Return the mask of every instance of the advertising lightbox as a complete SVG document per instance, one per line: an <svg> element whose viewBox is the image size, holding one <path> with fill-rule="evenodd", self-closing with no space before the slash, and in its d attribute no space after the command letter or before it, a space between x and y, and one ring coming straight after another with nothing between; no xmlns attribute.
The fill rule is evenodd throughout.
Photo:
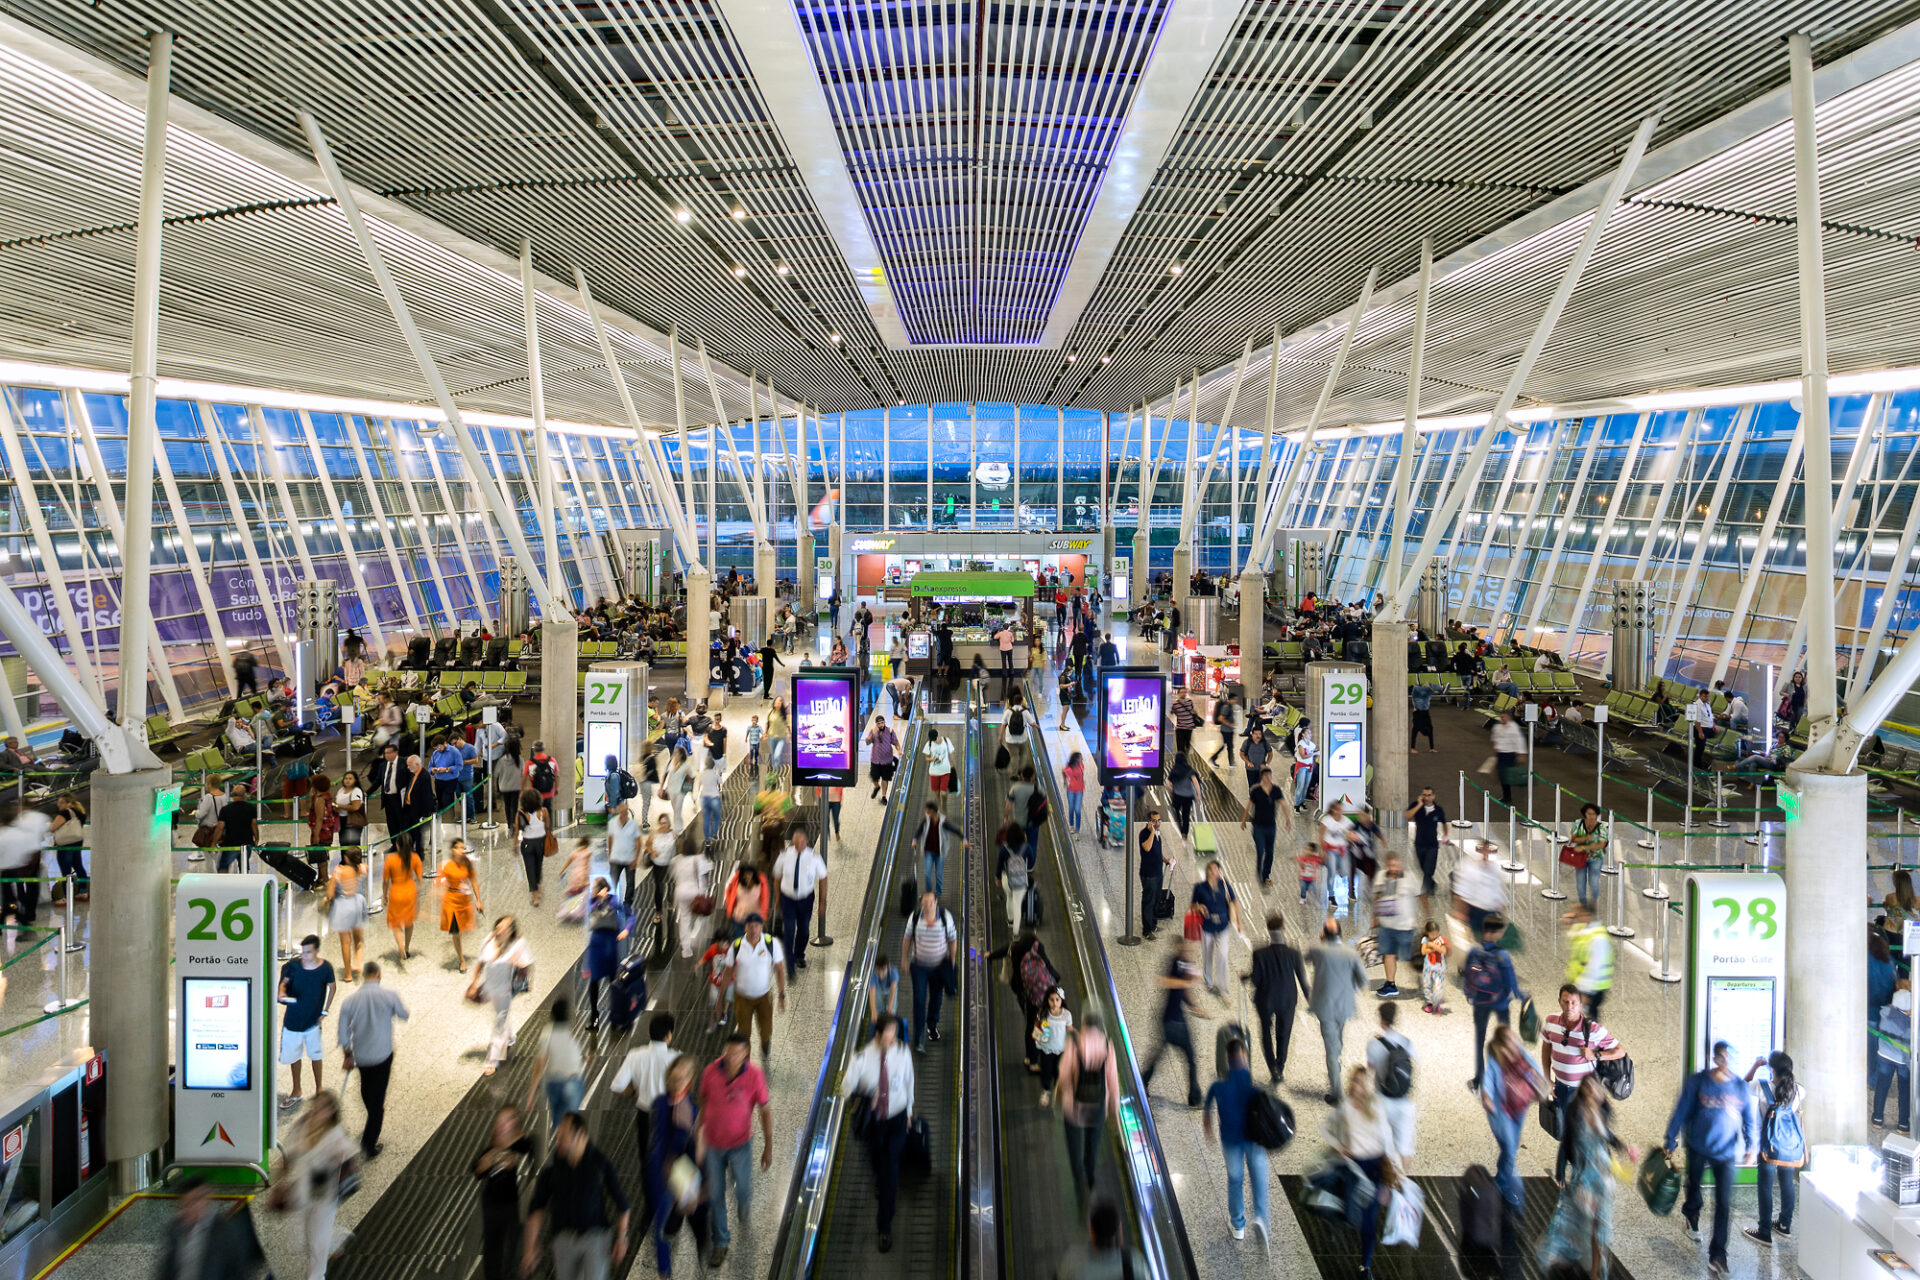
<svg viewBox="0 0 1920 1280"><path fill-rule="evenodd" d="M793 782L795 786L848 786L856 782L858 749L858 690L856 673L848 668L806 668L797 669L793 682L793 714L791 719Z"/></svg>
<svg viewBox="0 0 1920 1280"><path fill-rule="evenodd" d="M1164 674L1153 668L1122 668L1102 671L1099 757L1101 781L1108 785L1158 785L1164 780L1167 700Z"/></svg>

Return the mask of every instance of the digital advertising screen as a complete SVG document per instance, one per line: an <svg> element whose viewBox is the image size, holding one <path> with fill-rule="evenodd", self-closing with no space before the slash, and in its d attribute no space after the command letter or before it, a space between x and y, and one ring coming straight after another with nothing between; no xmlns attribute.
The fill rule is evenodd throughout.
<svg viewBox="0 0 1920 1280"><path fill-rule="evenodd" d="M624 761L624 725L611 721L588 721L585 727L585 772L587 776L599 778L607 776L606 761L609 755L620 761Z"/></svg>
<svg viewBox="0 0 1920 1280"><path fill-rule="evenodd" d="M912 660L926 660L930 655L931 634L923 630L915 630L907 633L908 658Z"/></svg>
<svg viewBox="0 0 1920 1280"><path fill-rule="evenodd" d="M1358 779L1364 776L1365 763L1361 724L1354 722L1332 722L1327 727L1327 741L1325 745L1325 769L1328 777L1339 779Z"/></svg>
<svg viewBox="0 0 1920 1280"><path fill-rule="evenodd" d="M184 980L183 1086L188 1089L241 1090L250 1089L252 1003L250 979L188 978Z"/></svg>
<svg viewBox="0 0 1920 1280"><path fill-rule="evenodd" d="M1165 685L1158 671L1111 671L1103 674L1100 763L1102 782L1157 786L1164 778L1163 746L1165 738Z"/></svg>
<svg viewBox="0 0 1920 1280"><path fill-rule="evenodd" d="M858 742L856 675L847 670L802 668L793 678L792 755L795 786L847 786L856 782Z"/></svg>

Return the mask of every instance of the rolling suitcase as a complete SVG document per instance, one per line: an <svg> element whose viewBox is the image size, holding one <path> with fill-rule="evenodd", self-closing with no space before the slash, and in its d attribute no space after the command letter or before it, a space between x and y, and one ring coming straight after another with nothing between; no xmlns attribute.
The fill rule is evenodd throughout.
<svg viewBox="0 0 1920 1280"><path fill-rule="evenodd" d="M1460 1194L1460 1250L1463 1256L1490 1257L1499 1253L1505 1206L1496 1182L1483 1165L1476 1164L1468 1167L1462 1180Z"/></svg>
<svg viewBox="0 0 1920 1280"><path fill-rule="evenodd" d="M295 854L284 843L256 846L255 853L260 860L298 889L311 891L319 882L320 876L312 864Z"/></svg>
<svg viewBox="0 0 1920 1280"><path fill-rule="evenodd" d="M615 1033L624 1033L631 1029L648 998L644 956L637 952L621 962L610 985L608 1018L611 1028Z"/></svg>
<svg viewBox="0 0 1920 1280"><path fill-rule="evenodd" d="M1238 1021L1223 1023L1216 1032L1216 1060L1215 1065L1216 1079L1225 1080L1229 1073L1229 1046L1236 1041L1245 1047L1250 1063L1253 1043L1244 1021L1244 993L1239 984L1234 983L1239 994Z"/></svg>

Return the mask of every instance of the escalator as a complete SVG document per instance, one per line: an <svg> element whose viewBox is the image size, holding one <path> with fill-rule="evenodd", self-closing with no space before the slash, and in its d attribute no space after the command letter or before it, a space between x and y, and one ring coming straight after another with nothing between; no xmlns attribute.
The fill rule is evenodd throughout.
<svg viewBox="0 0 1920 1280"><path fill-rule="evenodd" d="M914 710L902 749L903 768L877 848L854 945L843 980L771 1268L774 1280L858 1276L865 1280L959 1273L964 1242L962 1063L965 1037L960 1033L968 992L963 970L960 993L941 1016L946 1038L915 1057L915 1114L927 1120L933 1159L930 1174L903 1174L892 1231L894 1246L889 1254L877 1252L876 1190L866 1148L848 1129L840 1082L868 1031L867 988L875 957L883 950L898 963L905 921L896 908L900 882L918 875L913 839L929 791L920 752L930 720L923 701ZM901 973L899 1008L911 1015L911 981ZM977 753L970 742L963 777L974 778ZM932 720L958 731L964 719L946 714ZM956 926L964 935L966 922L956 904L953 910ZM960 868L949 868L951 891Z"/></svg>
<svg viewBox="0 0 1920 1280"><path fill-rule="evenodd" d="M1058 777L1037 724L1032 725L1036 775L1050 803L1032 879L1042 902L1042 918L1037 929L1077 1028L1091 1011L1100 1013L1116 1053L1120 1088L1119 1125L1107 1124L1097 1155L1094 1190L1118 1201L1128 1238L1146 1257L1151 1276L1180 1280L1197 1274L1159 1142L1096 917L1071 847ZM986 988L995 1055L990 1060L998 1107L998 1191L1001 1273L1015 1280L1050 1278L1066 1250L1086 1239L1086 1198L1069 1169L1060 1116L1042 1104L1039 1078L1026 1070L1027 1027L1021 1005L998 963ZM985 831L975 838L984 882L992 880L1000 818L1013 778L989 767L984 771ZM983 899L995 949L1007 946L1014 934L997 881ZM983 730L985 756L992 757L1004 712L996 709Z"/></svg>

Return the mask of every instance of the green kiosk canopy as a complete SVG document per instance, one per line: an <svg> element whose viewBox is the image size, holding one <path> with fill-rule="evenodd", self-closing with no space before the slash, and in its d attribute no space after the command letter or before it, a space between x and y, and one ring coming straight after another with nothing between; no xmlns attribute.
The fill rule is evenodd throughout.
<svg viewBox="0 0 1920 1280"><path fill-rule="evenodd" d="M929 598L941 603L991 602L1033 598L1036 593L1033 577L1021 572L941 572L929 571L916 574L910 581L910 595L914 598Z"/></svg>

